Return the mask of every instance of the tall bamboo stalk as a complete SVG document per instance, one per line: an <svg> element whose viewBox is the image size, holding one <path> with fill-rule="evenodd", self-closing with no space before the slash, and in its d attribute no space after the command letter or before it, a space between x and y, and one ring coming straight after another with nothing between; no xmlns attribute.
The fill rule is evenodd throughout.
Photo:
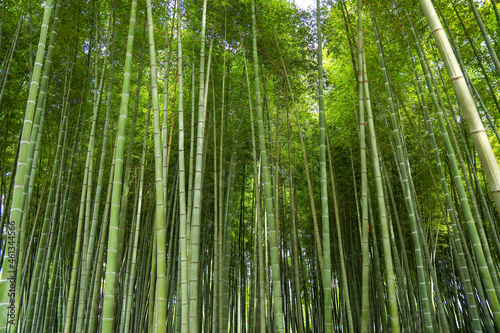
<svg viewBox="0 0 500 333"><path fill-rule="evenodd" d="M205 128L206 108L204 104L205 90L204 78L205 70L205 38L206 16L207 1L203 0L203 5L200 50L200 62L198 112L198 120L197 135L195 173L193 197L193 208L191 219L190 246L191 252L190 251L189 289L189 317L190 324L189 331L193 333L198 333L198 289L199 291L198 277L200 256L201 216L202 173L203 161L204 132Z"/></svg>
<svg viewBox="0 0 500 333"><path fill-rule="evenodd" d="M102 314L102 327L103 331L113 331L115 322L115 311L116 307L115 303L117 279L116 276L119 263L116 261L118 234L118 229L122 184L123 159L125 143L126 120L127 120L132 58L136 19L137 1L132 0L131 6L126 55L124 71L124 75L121 98L120 111L116 143L117 148L116 153L113 180L112 203L109 230L106 266L106 277L104 285L104 298Z"/></svg>
<svg viewBox="0 0 500 333"><path fill-rule="evenodd" d="M362 290L361 303L361 332L368 332L370 316L369 291L370 268L369 251L369 238L368 234L369 230L368 219L368 186L367 173L366 150L366 134L365 130L364 93L363 81L364 43L362 20L362 1L358 0L357 4L358 8L358 45L357 49L358 55L358 84L359 106L358 127L359 125L359 136L361 172L361 205L362 209L361 220L361 244L362 266L362 282L361 286Z"/></svg>
<svg viewBox="0 0 500 333"><path fill-rule="evenodd" d="M163 179L162 154L158 91L157 80L156 52L154 38L154 30L152 13L151 0L146 0L147 10L148 30L148 34L150 58L150 73L151 95L153 115L154 139L155 161L155 182L156 202L155 221L156 219L157 249L156 259L157 263L156 284L157 290L155 299L155 303L157 314L155 322L155 330L158 332L166 332L167 309L166 270L167 261L166 260L166 230L164 194L164 188L163 183L167 179Z"/></svg>
<svg viewBox="0 0 500 333"><path fill-rule="evenodd" d="M368 82L366 67L366 62L363 61L363 80L366 114L368 119L368 123L371 147L372 147L372 160L377 196L377 202L379 210L380 226L381 226L384 255L385 267L387 278L387 287L389 307L391 327L392 332L399 332L400 329L399 324L398 305L397 304L395 282L391 249L385 199L383 189L379 159L377 147L378 146L376 137L371 105Z"/></svg>
<svg viewBox="0 0 500 333"><path fill-rule="evenodd" d="M322 218L322 233L323 261L324 265L323 270L324 308L324 325L325 332L333 332L332 301L332 293L331 288L332 284L331 269L330 228L328 201L328 189L326 165L326 141L325 137L326 127L326 121L324 107L323 84L323 63L321 27L320 2L321 1L317 0L316 5L316 19L318 39L318 45L317 49L318 55L318 95L319 117L319 135L320 157L321 194Z"/></svg>
<svg viewBox="0 0 500 333"><path fill-rule="evenodd" d="M8 232L9 237L6 241L8 245L4 248L2 268L2 274L0 280L0 333L5 332L10 324L15 328L19 308L20 294L19 285L15 281L22 278L22 267L18 265L19 256L18 241L23 237L20 233L20 225L23 213L22 208L24 204L23 199L23 186L25 174L31 170L26 170L26 162L28 155L29 140L31 133L42 65L45 48L45 42L48 31L48 26L52 10L52 0L47 0L45 5L39 40L34 69L31 79L21 137L19 149L19 154L16 171L10 218L10 223L8 223ZM9 297L10 289L14 289L14 293L13 297Z"/></svg>
<svg viewBox="0 0 500 333"><path fill-rule="evenodd" d="M178 107L179 144L178 142L179 155L178 165L179 169L178 178L179 176L179 198L180 230L179 235L180 239L181 257L181 294L180 296L182 304L181 313L181 332L189 332L189 323L188 319L189 315L188 273L188 265L187 244L186 235L187 231L186 210L185 180L184 151L184 121L183 98L182 56L181 26L180 15L180 11L177 12L177 35L178 51L177 58L178 92L179 96Z"/></svg>
<svg viewBox="0 0 500 333"><path fill-rule="evenodd" d="M274 209L271 185L271 179L268 162L263 118L261 92L260 88L259 67L257 49L256 22L255 5L254 0L252 0L252 23L253 55L255 83L256 105L258 124L258 129L260 150L262 165L262 172L265 198L266 216L269 223L269 242L271 258L272 282L273 287L272 289L274 304L274 330L277 332L284 332L284 323L283 306L281 288L281 275L279 263L279 253L274 214Z"/></svg>

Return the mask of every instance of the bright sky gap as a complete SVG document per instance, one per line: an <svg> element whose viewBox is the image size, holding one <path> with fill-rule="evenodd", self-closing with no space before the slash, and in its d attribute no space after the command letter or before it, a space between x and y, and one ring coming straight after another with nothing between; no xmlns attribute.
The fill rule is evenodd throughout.
<svg viewBox="0 0 500 333"><path fill-rule="evenodd" d="M302 9L307 9L311 7L311 6L315 6L316 2L316 0L295 0L296 6Z"/></svg>

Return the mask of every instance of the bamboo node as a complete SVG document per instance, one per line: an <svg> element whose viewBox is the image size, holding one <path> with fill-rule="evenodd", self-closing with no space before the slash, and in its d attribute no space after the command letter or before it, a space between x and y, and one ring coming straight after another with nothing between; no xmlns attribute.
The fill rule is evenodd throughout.
<svg viewBox="0 0 500 333"><path fill-rule="evenodd" d="M480 132L485 132L485 129L478 129L480 130L476 130L469 133L472 135L476 134Z"/></svg>
<svg viewBox="0 0 500 333"><path fill-rule="evenodd" d="M464 77L462 75L458 75L460 76L457 76L453 78L450 79L450 82L454 82L453 81Z"/></svg>

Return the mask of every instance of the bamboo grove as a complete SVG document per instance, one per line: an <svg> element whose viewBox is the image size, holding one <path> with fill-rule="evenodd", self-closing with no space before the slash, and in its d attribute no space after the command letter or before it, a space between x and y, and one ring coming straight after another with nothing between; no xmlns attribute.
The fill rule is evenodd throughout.
<svg viewBox="0 0 500 333"><path fill-rule="evenodd" d="M500 17L495 0L378 0L314 0L307 10L287 0L161 0L2 1L0 19L0 217L2 236L0 244L0 333L7 332L422 332L500 332L500 137L497 127L500 117Z"/></svg>

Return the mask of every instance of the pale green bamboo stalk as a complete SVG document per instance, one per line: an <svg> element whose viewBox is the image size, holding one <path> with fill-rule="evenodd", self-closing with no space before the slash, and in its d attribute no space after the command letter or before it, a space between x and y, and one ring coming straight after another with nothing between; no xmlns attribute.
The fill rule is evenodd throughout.
<svg viewBox="0 0 500 333"><path fill-rule="evenodd" d="M219 252L219 245L222 241L219 237L219 222L218 203L219 205L218 196L218 186L217 179L218 181L217 168L217 121L214 121L214 135L213 139L214 145L213 151L214 175L214 180L213 178L214 185L213 189L214 193L214 216L213 220L214 225L213 248L214 253L213 256L213 262L214 268L212 278L213 289L212 300L212 308L211 319L212 323L211 330L213 332L219 332L219 281L219 256L222 256ZM194 70L193 73L193 81L192 79L193 87L192 92L194 92ZM215 102L215 86L213 92L213 99ZM215 116L215 103L213 103L213 113Z"/></svg>
<svg viewBox="0 0 500 333"><path fill-rule="evenodd" d="M187 222L191 221L192 209L193 195L192 197L193 188L194 154L194 147L195 139L194 141L195 125L195 69L194 56L193 58L192 70L192 74L191 101L191 116L190 137L189 173L188 177L187 206L187 216L186 220ZM194 52L194 44L193 46L193 54Z"/></svg>
<svg viewBox="0 0 500 333"><path fill-rule="evenodd" d="M266 216L269 223L269 238L271 257L272 281L273 285L274 315L274 330L277 332L284 332L284 323L283 306L281 290L281 276L279 262L279 254L274 215L274 209L271 186L271 178L268 164L266 143L264 133L264 129L261 94L260 88L259 67L257 49L256 26L255 7L254 0L252 0L252 19L253 23L252 28L254 70L255 82L256 104L258 123L258 127L260 150L262 162L262 171L265 196Z"/></svg>
<svg viewBox="0 0 500 333"><path fill-rule="evenodd" d="M388 311L386 301L380 296L384 294L384 287L380 278L378 278L371 281L373 287L371 297L372 304L378 304L378 306L372 306L370 310L372 321L371 325L377 330L386 331L389 329L387 325L387 315ZM373 272L372 277L377 277L382 276L381 264L380 263L381 260L378 247L377 236L375 230L375 222L374 211L371 198L370 189L368 186L368 201L369 223L369 232L371 240L371 246L372 266ZM372 152L371 142L368 140L368 155L371 156ZM373 172L373 163L372 165L372 174Z"/></svg>
<svg viewBox="0 0 500 333"><path fill-rule="evenodd" d="M206 68L205 78L204 95L202 104L204 105L205 119L206 117L206 110L208 94L209 79L211 67L212 55L213 44L213 40L211 40L209 45L208 58ZM202 157L201 176L201 188L203 189L204 178L205 176L204 172L206 164L205 165L207 155L206 153L208 145L208 138L211 124L210 120L209 122L208 130L204 131L205 132L203 139ZM192 228L191 224L192 218L192 208L191 211L191 219L187 219L187 230L188 252L188 262L189 270L191 270L191 234ZM201 191L200 200L201 204L203 201L203 191ZM212 120L212 113L210 116ZM191 287L191 280L190 282L190 289ZM194 200L194 195L192 199ZM191 133L194 134L194 131Z"/></svg>
<svg viewBox="0 0 500 333"><path fill-rule="evenodd" d="M131 265L131 273L129 281L128 292L126 299L127 299L125 310L127 314L124 327L124 332L129 332L132 313L131 312L134 289L136 282L137 271L136 267L137 263L137 257L139 234L141 227L142 205L144 181L145 163L149 123L150 113L151 108L148 108L144 128L144 135L140 169L139 176L139 191L138 196L137 211L134 217L136 219L135 226L134 241ZM136 305L139 296L136 293ZM136 307L136 313L140 313Z"/></svg>
<svg viewBox="0 0 500 333"><path fill-rule="evenodd" d="M323 63L320 7L320 0L316 1L316 20L318 40L317 54L318 60L318 84L319 128L320 167L321 191L322 223L323 266L324 318L324 328L325 332L333 332L333 312L332 293L331 289L332 283L330 237L330 224L328 202L328 189L326 165L326 141L325 137L326 127L326 121L324 107L323 84Z"/></svg>
<svg viewBox="0 0 500 333"><path fill-rule="evenodd" d="M139 299L136 303L140 304L136 316L134 316L133 329L141 332L145 331L144 327L148 322L148 308L149 304L148 300L149 294L148 290L150 279L149 274L153 272L152 249L154 247L153 236L153 222L151 218L152 205L154 202L149 194L147 199L150 203L149 205L145 205L146 209L144 210L148 212L144 221L144 225L146 228L146 237L141 237L141 243L140 248L144 250L141 251L141 256L138 262L142 262L139 279L140 283L137 292Z"/></svg>
<svg viewBox="0 0 500 333"><path fill-rule="evenodd" d="M76 292L79 267L80 255L82 248L82 234L84 227L84 217L86 198L86 194L88 190L89 170L91 171L91 168L89 168L90 160L87 155L83 180L79 210L76 240L75 249L73 257L71 273L71 279L69 292L69 296L66 307L66 316L64 328L64 333L70 333L73 320L74 305L76 300Z"/></svg>
<svg viewBox="0 0 500 333"><path fill-rule="evenodd" d="M403 330L409 330L410 327L408 311L409 303L409 295L407 295L409 289L403 275L402 266L396 243L393 221L390 208L390 202L388 196L388 192L393 195L391 186L390 186L388 173L383 160L381 152L379 152L380 159L380 163L382 167L383 175L383 181L385 200L387 206L386 210L388 214L389 228L391 241L392 251L394 255L394 262L398 285L398 293L401 310L401 315L400 317L402 321ZM397 219L399 219L397 211L395 209L394 214ZM387 125L388 134L390 132ZM399 220L396 222L399 223Z"/></svg>
<svg viewBox="0 0 500 333"><path fill-rule="evenodd" d="M330 144L328 133L326 133L326 139L328 151L328 158L330 171L330 175L332 191L332 197L334 205L335 222L336 226L337 234L337 239L339 250L339 258L340 266L342 286L342 294L344 298L345 305L347 314L347 325L349 329L349 332L354 332L353 320L352 315L351 304L348 284L349 284L345 262L344 248L340 224L340 220L338 203L337 194L337 188L335 184L334 172L331 153Z"/></svg>
<svg viewBox="0 0 500 333"><path fill-rule="evenodd" d="M292 235L291 233L292 240L293 262L293 280L296 302L295 312L296 310L298 333L304 333L303 312L303 308L300 290L300 279L298 257L299 246L298 243L298 237L296 223L296 219L294 191L293 174L291 160L290 138L291 136L290 129L291 125L289 119L288 104L287 107L287 139L288 161L290 193L290 210L292 226ZM347 293L347 301L349 299ZM334 197L335 200L335 193L333 193ZM331 162L330 164L330 170L331 168Z"/></svg>
<svg viewBox="0 0 500 333"><path fill-rule="evenodd" d="M53 0L47 0L45 4L44 12L40 34L34 69L30 84L19 150L19 156L17 164L14 189L11 210L10 222L8 225L9 234L13 240L6 239L7 244L4 248L2 268L2 274L0 280L0 333L4 333L7 329L8 325L16 326L21 291L14 280L22 278L22 267L18 266L18 242L20 237L24 237L20 233L20 227L23 211L23 185L25 174L31 170L26 170L26 161L28 157L29 138L31 133L35 109L35 103L39 86L39 82L49 22L52 10L52 6ZM17 289L14 293L13 297L9 297L11 286Z"/></svg>
<svg viewBox="0 0 500 333"><path fill-rule="evenodd" d="M96 331L98 325L97 316L100 300L101 288L102 290L101 282L101 278L103 266L103 259L105 247L106 237L108 234L109 223L112 195L116 162L117 144L119 132L117 130L115 137L115 142L112 159L112 164L110 170L110 174L105 205L100 233L100 241L98 244L98 252L95 259L96 271L94 275L93 293L91 303L89 318L88 330L92 332Z"/></svg>
<svg viewBox="0 0 500 333"><path fill-rule="evenodd" d="M220 121L221 127L220 133L219 170L219 191L218 195L219 201L218 211L219 215L219 237L220 241L219 246L219 288L218 299L219 333L224 332L227 328L224 322L224 318L225 312L224 307L225 303L224 296L225 291L223 286L224 272L224 265L223 246L226 246L223 241L224 233L224 224L225 220L223 203L224 191L224 185L223 181L224 175L224 140L225 136L224 130L225 118L224 120L225 108L225 92L226 70L226 52L224 52L223 63L223 75L222 90L223 96L222 100ZM226 24L225 26L225 37L226 35Z"/></svg>
<svg viewBox="0 0 500 333"><path fill-rule="evenodd" d="M116 311L119 312L119 323L118 325L119 333L123 333L127 316L126 309L126 305L128 298L128 292L130 285L130 278L132 274L131 270L132 256L136 223L135 219L137 208L138 182L135 188L136 201L134 199L133 216L132 220L130 224L130 231L129 235L128 244L123 257L122 266L121 279L120 283L122 291L119 300L121 304L120 308Z"/></svg>
<svg viewBox="0 0 500 333"><path fill-rule="evenodd" d="M254 232L252 239L252 255L249 261L253 265L254 269L251 269L250 276L251 285L248 292L250 296L251 300L248 311L248 332L254 332L258 329L260 321L257 319L258 309L259 294L258 285L258 247L259 242L257 236L257 232ZM257 219L255 202L256 194L256 185L253 189L252 200L252 208L251 210L252 214L253 230L257 230Z"/></svg>
<svg viewBox="0 0 500 333"><path fill-rule="evenodd" d="M31 173L27 195L26 211L29 212L30 206L30 201L34 185L36 173L36 169L35 165L37 164L39 155L40 145L43 129L44 114L42 115L40 120L38 136L37 137L33 158L33 164L31 169ZM34 233L37 228L37 225L39 213L42 206L39 205L33 222L32 231L29 237L29 241L35 239ZM28 242L28 248L25 255L25 260L30 258L35 255L37 251L33 246L33 242ZM21 286L26 286L26 281L29 277L31 272L28 265L24 264L23 275L22 279ZM20 318L24 324L26 317L26 310L27 306L26 303L27 295L22 296L25 300ZM26 225L27 219L28 214L23 214L23 225ZM44 192L42 194L42 198L40 198L40 202L44 202L42 200Z"/></svg>
<svg viewBox="0 0 500 333"><path fill-rule="evenodd" d="M364 105L365 99L364 94L363 83L364 41L362 23L362 1L358 0L358 83L359 105L359 112L358 121L360 149L361 179L361 205L362 209L361 224L361 244L362 266L362 276L361 317L361 332L368 332L369 328L370 313L369 288L370 271L369 248L369 242L368 205L368 184L367 175L366 146L365 117Z"/></svg>
<svg viewBox="0 0 500 333"><path fill-rule="evenodd" d="M168 223L170 230L168 248L169 259L168 257L166 275L172 277L171 279L167 279L167 283L166 287L167 291L167 301L170 302L174 300L172 292L172 286L175 285L175 281L177 278L177 274L172 273L172 269L178 259L176 255L179 251L178 246L179 240L177 236L179 228L179 216L178 191L176 190L178 187L178 167L173 177L173 181L171 184L170 198L168 204ZM167 310L167 331L170 331L172 325L171 323L171 319L173 312L168 310L174 306L173 304L169 304Z"/></svg>
<svg viewBox="0 0 500 333"><path fill-rule="evenodd" d="M111 332L114 330L116 302L115 304L117 279L116 280L117 269L119 264L116 260L117 249L118 229L122 183L123 157L124 153L126 124L128 109L130 82L130 76L132 61L132 55L135 31L137 0L132 0L131 6L130 17L124 73L124 79L122 89L119 120L118 125L116 145L117 147L113 180L112 202L107 251L106 272L106 277L104 285L104 297L102 313L102 332Z"/></svg>
<svg viewBox="0 0 500 333"><path fill-rule="evenodd" d="M178 171L179 183L179 209L180 227L179 234L180 242L181 286L181 299L182 305L181 310L181 332L185 333L188 332L192 323L189 319L189 310L188 270L187 235L186 206L185 173L184 150L184 121L183 98L182 54L182 39L180 15L180 9L177 14L177 60L178 92L178 122L179 130L178 155L179 153L178 161L179 173Z"/></svg>
<svg viewBox="0 0 500 333"><path fill-rule="evenodd" d="M139 72L137 81L135 101L134 109L129 137L127 157L125 168L125 173L123 179L123 188L120 208L119 227L118 249L117 254L118 261L122 263L122 255L124 244L124 236L126 224L128 202L130 186L130 179L131 167L135 137L137 115L139 107L140 96L140 92L142 84L143 59L144 53L145 37L143 40L141 51L140 63L138 71Z"/></svg>
<svg viewBox="0 0 500 333"><path fill-rule="evenodd" d="M129 180L131 169L131 158L133 154L133 149L135 138L135 133L136 119L139 105L143 63L144 48L145 44L146 21L145 19L143 41L141 51L141 58L139 68L139 75L137 83L134 112L132 120L131 133L129 136L129 150L127 156L126 170L125 173L120 216L120 220L119 253L121 253L124 245L123 242L126 223L126 210L129 192ZM130 284L134 285L134 280L130 276L136 272L130 272L129 266L132 265L132 260L131 256L136 255L130 253L134 251L134 242L132 237L133 231L137 226L135 219L137 202L135 199L134 209L132 216L133 221L131 225L131 230L129 238L129 244L127 250L129 252L128 257L123 257L122 267L125 266L122 270L126 270L126 276L121 273L122 279L121 283L123 292L122 313L120 325L120 329L123 330L126 321L125 317L129 314L124 312L126 307L125 296L130 285Z"/></svg>
<svg viewBox="0 0 500 333"><path fill-rule="evenodd" d="M169 68L170 62L171 42L173 38L174 24L175 10L171 20L169 19L167 11L170 1L165 1L165 42L164 57L165 69L163 94L164 96L162 124L162 168L164 183L164 198L168 197L167 196L167 175L168 171L167 160L168 153L167 140L168 106L169 97L169 93L168 89L169 85L170 70ZM170 38L167 40L168 24L169 21L173 21L170 33ZM177 0L174 0L174 9L177 5Z"/></svg>
<svg viewBox="0 0 500 333"><path fill-rule="evenodd" d="M249 108L252 138L252 150L254 178L254 185L256 208L257 239L258 257L258 272L259 290L258 294L259 300L259 305L260 320L259 324L262 331L266 326L266 314L265 310L264 261L262 229L262 203L259 178L257 151L257 147L255 137L254 119L252 98L250 81L248 72L245 49L242 49L245 69L245 74L248 93Z"/></svg>
<svg viewBox="0 0 500 333"><path fill-rule="evenodd" d="M233 222L234 187L236 168L236 160L238 145L238 136L242 118L241 118L234 137L230 162L226 194L226 206L225 204L226 211L224 215L225 219L223 223L224 231L224 253L222 273L222 286L223 298L222 296L223 310L222 325L220 329L223 332L228 332L229 328L230 304L229 292L230 286L229 280L232 243Z"/></svg>
<svg viewBox="0 0 500 333"><path fill-rule="evenodd" d="M193 202L190 231L190 258L189 262L190 266L189 275L189 320L190 324L189 331L193 333L198 333L198 291L199 287L198 280L200 248L201 210L202 169L203 161L204 132L205 128L206 108L204 104L205 56L205 43L206 13L207 1L203 0L203 5L200 48L200 67L199 80L198 119L196 153L195 173L193 197Z"/></svg>
<svg viewBox="0 0 500 333"><path fill-rule="evenodd" d="M378 208L381 228L384 254L385 267L387 278L387 284L386 282L388 296L390 320L391 324L391 332L400 332L399 321L398 306L397 304L395 282L389 234L389 229L387 219L386 206L382 182L377 146L378 146L376 138L370 99L367 74L366 66L366 62L363 60L364 91L366 112L367 114L370 139L372 150L372 160L376 187Z"/></svg>
<svg viewBox="0 0 500 333"><path fill-rule="evenodd" d="M157 266L156 283L157 293L155 299L155 304L157 308L157 316L155 322L155 332L166 332L167 302L166 296L167 292L166 287L166 231L164 199L164 188L163 183L167 179L163 179L162 164L161 136L157 80L156 53L155 48L153 22L151 0L146 0L147 10L149 50L150 54L150 70L151 92L153 115L154 139L155 161L155 179L156 201L156 211L155 216L157 240L157 252L156 256Z"/></svg>
<svg viewBox="0 0 500 333"><path fill-rule="evenodd" d="M157 237L157 233L156 218L153 218L153 240L152 253L151 272L149 277L150 285L149 283L148 300L148 306L147 325L148 333L151 333L155 331L155 312L156 285L157 265L157 244L158 246Z"/></svg>
<svg viewBox="0 0 500 333"><path fill-rule="evenodd" d="M99 263L99 258L94 258L94 252L100 252L101 244L104 240L107 228L107 223L102 223L99 236L97 237L101 238L101 242L96 243L96 234L99 223L99 219L101 203L101 198L103 186L104 170L106 159L110 118L111 110L114 73L115 30L116 17L114 7L110 15L112 18L111 42L109 74L108 90L106 105L106 112L103 132L102 137L102 145L96 187L94 197L92 219L89 238L87 254L87 261L94 269L94 260ZM89 328L91 320L95 322L95 318L90 314L95 311L94 296L96 275L99 282L102 270L102 266L92 270L89 290L93 291L91 297L89 293L88 301L85 328Z"/></svg>

